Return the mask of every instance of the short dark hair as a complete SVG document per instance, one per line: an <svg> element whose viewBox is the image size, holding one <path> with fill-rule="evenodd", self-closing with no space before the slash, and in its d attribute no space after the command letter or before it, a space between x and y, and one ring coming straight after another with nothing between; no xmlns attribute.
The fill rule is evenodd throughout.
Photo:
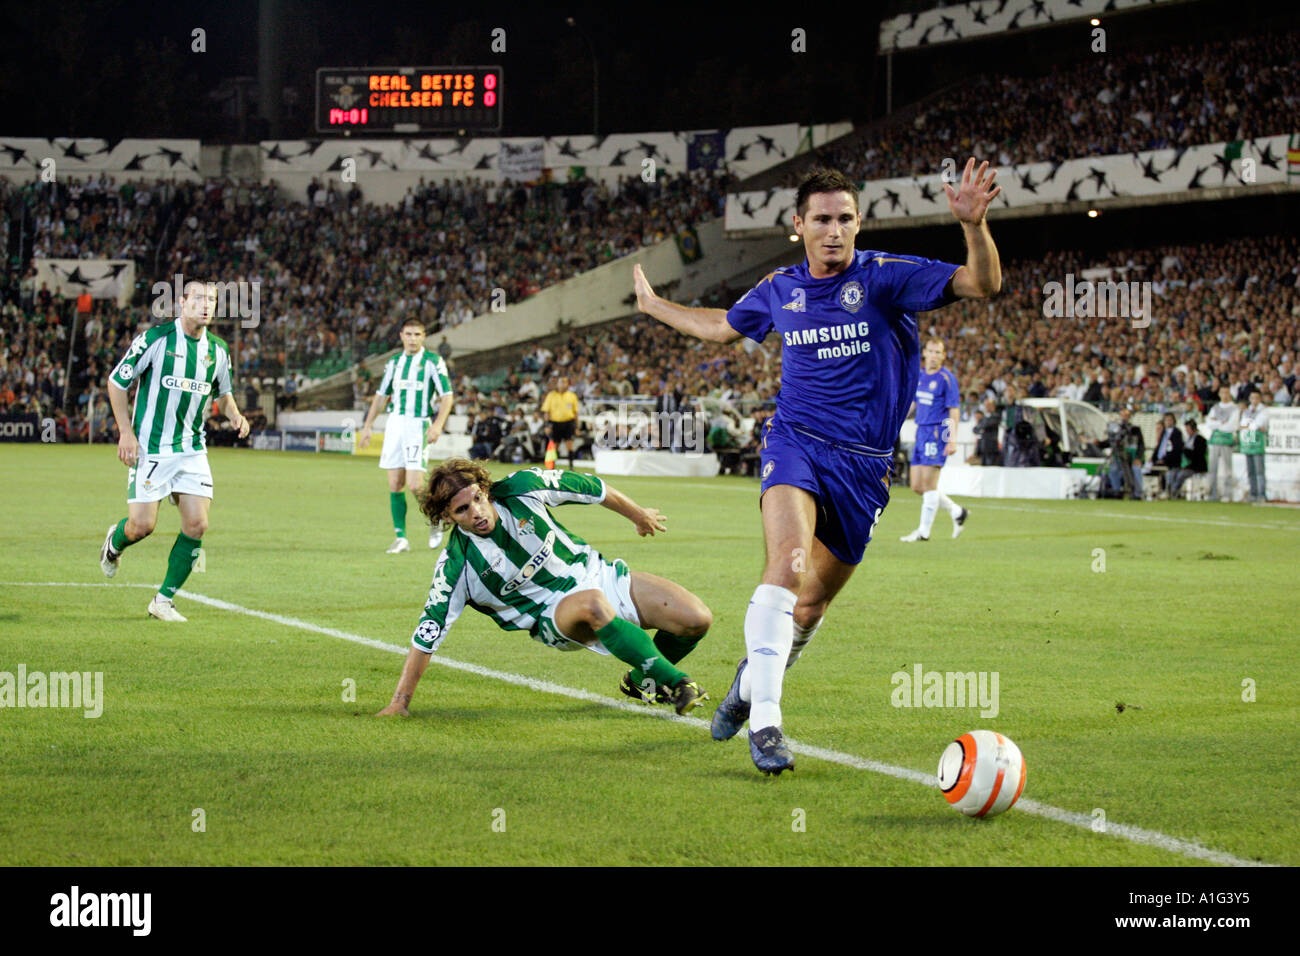
<svg viewBox="0 0 1300 956"><path fill-rule="evenodd" d="M856 184L840 171L826 168L818 168L810 171L800 183L796 197L796 212L802 218L806 212L810 196L817 193L847 192L852 198L855 209L858 209L858 192Z"/></svg>
<svg viewBox="0 0 1300 956"><path fill-rule="evenodd" d="M412 326L418 326L422 329L425 329L425 323L420 319L416 317L409 317L404 320L401 326L401 330L405 330L405 328Z"/></svg>

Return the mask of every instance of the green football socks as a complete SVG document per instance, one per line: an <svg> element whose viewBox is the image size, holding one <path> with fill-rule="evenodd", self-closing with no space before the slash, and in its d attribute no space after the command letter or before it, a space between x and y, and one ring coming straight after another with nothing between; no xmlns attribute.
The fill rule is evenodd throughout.
<svg viewBox="0 0 1300 956"><path fill-rule="evenodd" d="M125 528L128 518L123 518L117 525L114 530L110 545L113 550L120 554L128 547L137 542L128 539L125 533Z"/></svg>
<svg viewBox="0 0 1300 956"><path fill-rule="evenodd" d="M655 632L654 644L669 663L676 664L693 651L696 646L703 636L697 637L685 637L673 634L661 629Z"/></svg>
<svg viewBox="0 0 1300 956"><path fill-rule="evenodd" d="M172 599L177 591L188 578L201 550L201 541L179 532L169 555L167 573L159 594L168 599Z"/></svg>
<svg viewBox="0 0 1300 956"><path fill-rule="evenodd" d="M390 492L390 507L396 536L400 538L406 537L407 500L405 491Z"/></svg>
<svg viewBox="0 0 1300 956"><path fill-rule="evenodd" d="M670 662L647 633L629 622L616 617L611 622L595 632L605 647L616 657L633 667L633 676L639 675L648 676L661 685L672 686L688 676Z"/></svg>

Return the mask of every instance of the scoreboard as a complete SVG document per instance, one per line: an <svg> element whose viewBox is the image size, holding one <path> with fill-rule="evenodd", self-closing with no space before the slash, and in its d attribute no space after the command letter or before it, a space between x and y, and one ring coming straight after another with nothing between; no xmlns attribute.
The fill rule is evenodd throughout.
<svg viewBox="0 0 1300 956"><path fill-rule="evenodd" d="M316 128L318 132L418 133L439 131L498 132L502 126L503 72L500 66L449 67L373 67L317 69L316 92Z"/></svg>

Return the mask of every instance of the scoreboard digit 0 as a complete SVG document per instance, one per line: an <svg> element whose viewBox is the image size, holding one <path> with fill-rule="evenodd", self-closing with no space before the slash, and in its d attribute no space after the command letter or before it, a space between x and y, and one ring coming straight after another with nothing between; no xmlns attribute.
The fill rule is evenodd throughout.
<svg viewBox="0 0 1300 956"><path fill-rule="evenodd" d="M502 127L503 75L501 66L454 67L388 67L322 68L317 70L316 123L317 132L364 131L378 133L413 133L443 131L497 132Z"/></svg>

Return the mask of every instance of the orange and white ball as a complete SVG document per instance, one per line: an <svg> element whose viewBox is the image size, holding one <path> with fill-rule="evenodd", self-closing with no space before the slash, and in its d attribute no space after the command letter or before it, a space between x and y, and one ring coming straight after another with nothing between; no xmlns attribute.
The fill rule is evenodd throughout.
<svg viewBox="0 0 1300 956"><path fill-rule="evenodd" d="M1026 766L1023 756L1015 743L1003 735L990 730L976 730L963 735L948 745L941 757L938 769L939 786L949 804L967 816L990 817L1009 809L1019 798L1024 788L1026 777Z"/></svg>

